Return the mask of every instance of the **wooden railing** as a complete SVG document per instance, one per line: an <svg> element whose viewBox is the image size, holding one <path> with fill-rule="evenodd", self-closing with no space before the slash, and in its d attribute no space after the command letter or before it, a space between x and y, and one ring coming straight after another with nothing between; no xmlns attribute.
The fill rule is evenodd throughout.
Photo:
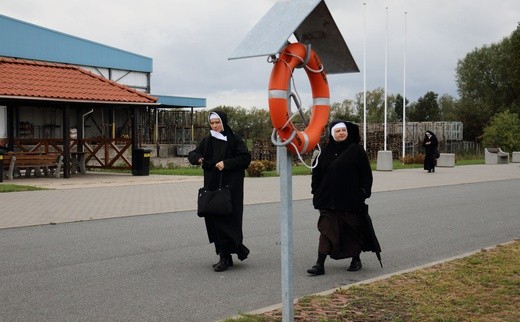
<svg viewBox="0 0 520 322"><path fill-rule="evenodd" d="M90 138L81 140L75 139L70 139L70 150L74 152L78 151L78 144L81 144L85 153L85 167L90 168L115 169L131 169L131 153L130 148L132 143L130 138L119 138L115 139L103 138ZM59 153L63 156L63 139L15 139L15 150L26 152Z"/></svg>

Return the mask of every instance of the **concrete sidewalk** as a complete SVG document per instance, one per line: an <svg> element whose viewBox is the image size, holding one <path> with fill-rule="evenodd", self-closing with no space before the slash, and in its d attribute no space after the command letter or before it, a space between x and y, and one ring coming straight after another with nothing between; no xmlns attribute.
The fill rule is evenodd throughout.
<svg viewBox="0 0 520 322"><path fill-rule="evenodd" d="M196 192L202 185L202 177L153 175L145 176L133 176L129 174L117 174L89 172L85 175L76 175L68 179L42 178L20 178L0 184L10 183L43 187L51 190L4 193L0 194L1 211L0 216L0 228L6 228L130 216L194 210L196 206ZM505 165L482 165L458 166L451 168L437 168L436 172L430 174L421 169L396 170L387 172L374 171L374 181L373 192L407 189L513 179L520 179L520 164L512 163ZM245 205L280 201L280 181L278 177L245 178ZM293 200L310 199L310 176L293 176Z"/></svg>

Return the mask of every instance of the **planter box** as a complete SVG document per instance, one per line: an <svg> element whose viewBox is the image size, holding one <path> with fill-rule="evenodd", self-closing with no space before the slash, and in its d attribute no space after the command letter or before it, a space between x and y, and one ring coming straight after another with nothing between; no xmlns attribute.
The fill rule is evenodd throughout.
<svg viewBox="0 0 520 322"><path fill-rule="evenodd" d="M454 167L455 165L455 154L451 153L440 153L440 155L438 159L437 160L437 167Z"/></svg>
<svg viewBox="0 0 520 322"><path fill-rule="evenodd" d="M520 152L512 152L512 161L510 162L516 163L520 163Z"/></svg>

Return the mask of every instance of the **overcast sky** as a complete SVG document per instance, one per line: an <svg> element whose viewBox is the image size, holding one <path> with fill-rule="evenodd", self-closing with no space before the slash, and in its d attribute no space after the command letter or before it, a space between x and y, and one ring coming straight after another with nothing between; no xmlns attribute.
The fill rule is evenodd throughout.
<svg viewBox="0 0 520 322"><path fill-rule="evenodd" d="M228 59L247 33L272 7L276 0L152 0L146 1L124 0L18 0L14 1L0 1L0 13L24 21L153 58L152 93L157 94L207 98L207 106L211 108L220 105L267 108L267 88L272 65L266 62L266 57L232 60ZM331 75L329 79L332 102L340 102L345 99L353 99L357 93L363 92L363 62L366 61L366 74L367 90L385 86L385 51L388 58L387 94L403 94L404 56L406 46L406 96L412 103L429 91L457 96L455 73L457 62L473 49L498 42L512 33L520 20L520 1L516 0L351 0L324 0L327 5L360 69L360 73ZM306 79L301 77L296 85L305 107L312 104Z"/></svg>

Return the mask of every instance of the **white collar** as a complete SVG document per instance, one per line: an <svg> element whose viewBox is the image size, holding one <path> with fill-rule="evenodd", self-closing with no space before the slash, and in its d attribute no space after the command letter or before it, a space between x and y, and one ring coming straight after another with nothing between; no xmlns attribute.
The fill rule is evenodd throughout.
<svg viewBox="0 0 520 322"><path fill-rule="evenodd" d="M223 141L227 141L227 137L222 134L222 133L214 131L215 130L210 130L210 132L211 136L215 138Z"/></svg>

